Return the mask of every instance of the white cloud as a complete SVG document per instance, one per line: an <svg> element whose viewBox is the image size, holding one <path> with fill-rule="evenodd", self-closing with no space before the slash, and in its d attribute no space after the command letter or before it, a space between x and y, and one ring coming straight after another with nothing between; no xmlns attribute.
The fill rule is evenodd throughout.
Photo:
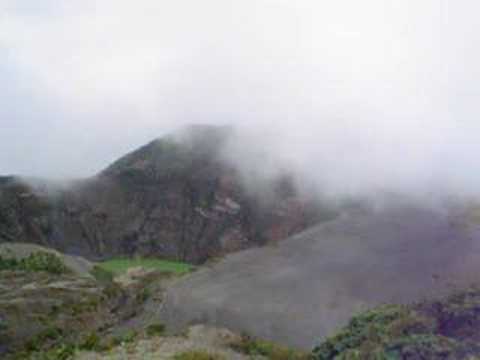
<svg viewBox="0 0 480 360"><path fill-rule="evenodd" d="M471 0L452 1L416 0L316 1L246 0L165 1L89 0L64 2L23 0L0 0L0 50L7 55L1 63L8 71L7 88L0 88L0 94L8 94L12 100L8 111L0 112L2 127L11 129L0 134L0 172L33 172L44 175L88 175L125 151L183 124L196 122L240 124L266 134L260 147L268 148L277 157L311 174L325 186L340 191L360 191L381 187L409 188L452 187L456 191L475 190L479 182L476 135L480 129L478 114L480 73L478 69L480 27L476 18L480 5ZM43 136L50 139L43 152L29 142Z"/></svg>

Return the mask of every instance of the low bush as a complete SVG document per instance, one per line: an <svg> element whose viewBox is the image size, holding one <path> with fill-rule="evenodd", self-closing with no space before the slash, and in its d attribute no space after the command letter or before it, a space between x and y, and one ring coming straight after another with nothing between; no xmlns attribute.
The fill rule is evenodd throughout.
<svg viewBox="0 0 480 360"><path fill-rule="evenodd" d="M2 257L0 254L0 271L3 270L15 270L18 268L19 264L18 260L17 260L14 258L8 258Z"/></svg>
<svg viewBox="0 0 480 360"><path fill-rule="evenodd" d="M111 344L109 345L112 347L117 346L122 344L126 344L134 342L138 335L138 334L135 330L131 330L126 333L118 336L116 336L111 340Z"/></svg>
<svg viewBox="0 0 480 360"><path fill-rule="evenodd" d="M31 272L36 272L43 271L54 274L63 274L68 272L68 269L60 258L55 254L43 251L39 251L31 254L28 257L18 260L14 258L7 258L0 256L0 270L17 270Z"/></svg>
<svg viewBox="0 0 480 360"><path fill-rule="evenodd" d="M8 325L6 320L1 317L0 318L0 333L1 333L8 330Z"/></svg>
<svg viewBox="0 0 480 360"><path fill-rule="evenodd" d="M30 254L32 255L20 260L20 266L23 270L28 271L34 272L39 271L43 271L48 272L54 274L61 274L69 272L67 268L63 262L57 255L46 252L41 251Z"/></svg>
<svg viewBox="0 0 480 360"><path fill-rule="evenodd" d="M271 342L254 338L248 335L244 334L238 342L231 343L230 346L233 350L247 355L251 357L262 356L271 360L310 360L312 355L300 351L281 346Z"/></svg>
<svg viewBox="0 0 480 360"><path fill-rule="evenodd" d="M47 343L52 343L61 338L62 338L63 334L62 329L55 327L49 327L44 330L26 342L25 347L26 350L31 352L40 350Z"/></svg>
<svg viewBox="0 0 480 360"><path fill-rule="evenodd" d="M91 333L87 335L79 346L79 349L83 350L92 351L96 351L100 350L100 338L96 332L91 332Z"/></svg>
<svg viewBox="0 0 480 360"><path fill-rule="evenodd" d="M70 344L62 344L44 353L42 353L43 358L39 359L46 360L68 360L72 358L76 351L75 346L74 346Z"/></svg>
<svg viewBox="0 0 480 360"><path fill-rule="evenodd" d="M136 295L136 300L139 304L143 304L144 303L151 297L151 290L147 288L144 288L143 290Z"/></svg>
<svg viewBox="0 0 480 360"><path fill-rule="evenodd" d="M164 334L166 329L164 324L156 323L158 324L151 324L146 328L146 332L147 336L151 337L156 336L160 336Z"/></svg>
<svg viewBox="0 0 480 360"><path fill-rule="evenodd" d="M369 358L383 360L405 359L406 354L416 354L411 358L433 359L456 358L457 344L454 340L435 334L437 330L437 324L435 320L419 313L408 306L392 305L385 305L353 317L347 326L336 335L328 339L313 350L314 360L328 360L333 359L340 360Z"/></svg>

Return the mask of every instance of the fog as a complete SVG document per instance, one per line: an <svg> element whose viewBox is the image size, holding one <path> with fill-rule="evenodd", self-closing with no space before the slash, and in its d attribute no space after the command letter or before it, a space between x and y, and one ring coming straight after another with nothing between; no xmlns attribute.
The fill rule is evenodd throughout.
<svg viewBox="0 0 480 360"><path fill-rule="evenodd" d="M0 0L0 174L16 174L58 178L83 177L93 175L119 156L151 140L191 123L233 125L240 129L241 137L227 147L225 156L244 170L256 169L269 174L283 168L293 169L305 180L331 193L362 194L380 190L423 193L430 192L450 193L470 196L480 194L480 152L478 110L480 102L479 3L472 0L374 0L356 1L216 0L167 2L154 0L95 0L68 1ZM268 152L268 163L258 164L258 152Z"/></svg>

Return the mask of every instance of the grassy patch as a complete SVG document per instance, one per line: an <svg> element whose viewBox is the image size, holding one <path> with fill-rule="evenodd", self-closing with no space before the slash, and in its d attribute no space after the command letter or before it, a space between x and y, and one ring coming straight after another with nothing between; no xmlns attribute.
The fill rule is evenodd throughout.
<svg viewBox="0 0 480 360"><path fill-rule="evenodd" d="M230 344L230 347L237 352L245 354L251 357L262 356L270 360L308 360L312 359L311 355L306 353L276 344L268 341L257 339L247 335L243 335L240 341L236 342Z"/></svg>
<svg viewBox="0 0 480 360"><path fill-rule="evenodd" d="M194 269L194 266L184 263L157 259L147 258L138 258L134 259L114 259L103 262L97 265L104 270L114 273L115 275L119 275L127 272L128 269L136 267L142 267L146 269L151 269L178 274L184 274L190 272Z"/></svg>
<svg viewBox="0 0 480 360"><path fill-rule="evenodd" d="M108 284L112 282L113 280L113 273L110 271L108 271L101 267L97 265L95 265L91 271L90 272L90 273L96 280L102 284Z"/></svg>

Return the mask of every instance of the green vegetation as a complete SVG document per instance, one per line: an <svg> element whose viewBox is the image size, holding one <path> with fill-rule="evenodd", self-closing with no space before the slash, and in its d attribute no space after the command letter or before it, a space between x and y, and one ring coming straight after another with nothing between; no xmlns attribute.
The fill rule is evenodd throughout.
<svg viewBox="0 0 480 360"><path fill-rule="evenodd" d="M443 300L406 306L392 305L385 305L356 316L351 320L347 327L314 349L313 354L315 360L351 360L364 359L387 360L398 360L407 358L424 359L475 359L480 353L480 347L477 343L476 338L480 321L480 290L471 290L466 292L460 293Z"/></svg>
<svg viewBox="0 0 480 360"><path fill-rule="evenodd" d="M74 345L68 344L62 344L58 346L53 348L52 348L47 351L42 351L32 352L24 351L17 354L15 356L13 359L18 360L27 360L25 359L34 360L68 360L72 358L75 353L76 349Z"/></svg>
<svg viewBox="0 0 480 360"><path fill-rule="evenodd" d="M130 331L122 336L112 338L107 342L103 340L97 332L93 331L87 334L78 342L72 342L62 335L61 330L52 329L48 329L31 340L23 350L15 354L12 359L17 360L71 360L77 351L91 351L98 352L107 351L116 346L123 344L132 343L138 335L136 331ZM49 346L48 342L52 343Z"/></svg>
<svg viewBox="0 0 480 360"><path fill-rule="evenodd" d="M147 336L151 337L156 336L160 336L164 335L165 331L165 325L163 324L157 323L155 324L149 324L151 325L147 326L146 331Z"/></svg>
<svg viewBox="0 0 480 360"><path fill-rule="evenodd" d="M353 318L347 327L335 336L325 342L314 350L315 358L321 360L332 359L341 354L352 350L351 353L355 353L357 347L365 343L369 349L374 350L372 344L382 341L387 337L391 323L399 319L403 319L406 315L407 311L404 307L392 305L388 305L361 314Z"/></svg>
<svg viewBox="0 0 480 360"><path fill-rule="evenodd" d="M5 270L17 270L19 267L19 263L17 259L13 258L5 258L0 255L0 271Z"/></svg>
<svg viewBox="0 0 480 360"><path fill-rule="evenodd" d="M128 269L136 267L142 267L146 269L154 269L159 271L172 273L179 274L184 274L192 271L194 268L192 265L184 263L150 258L137 258L135 259L114 259L103 262L97 265L102 269L118 275L126 273Z"/></svg>
<svg viewBox="0 0 480 360"><path fill-rule="evenodd" d="M100 266L96 265L95 265L91 271L90 270L90 274L100 283L103 284L107 284L112 282L114 277L112 272L105 269Z"/></svg>
<svg viewBox="0 0 480 360"><path fill-rule="evenodd" d="M173 360L228 360L223 355L212 353L202 350L196 350L194 351L190 351L178 354L173 357Z"/></svg>
<svg viewBox="0 0 480 360"><path fill-rule="evenodd" d="M35 272L44 271L53 274L61 274L68 273L69 270L58 256L52 253L41 251L39 251L31 254L27 257L19 260L15 258L7 258L0 256L0 270L17 270L31 272Z"/></svg>
<svg viewBox="0 0 480 360"><path fill-rule="evenodd" d="M248 335L243 335L240 341L229 344L231 348L236 351L247 355L251 357L262 356L270 360L308 360L312 359L311 355L300 351L291 349L271 342L254 338Z"/></svg>
<svg viewBox="0 0 480 360"><path fill-rule="evenodd" d="M0 316L0 333L4 332L4 331L8 330L8 325L6 320L1 318Z"/></svg>
<svg viewBox="0 0 480 360"><path fill-rule="evenodd" d="M16 360L70 360L73 356L77 350L77 346L69 343L61 343L56 346L52 347L47 350L42 349L42 346L39 346L38 349L26 349L15 354L11 359Z"/></svg>
<svg viewBox="0 0 480 360"><path fill-rule="evenodd" d="M49 327L40 333L28 341L25 345L25 349L30 352L39 351L46 343L50 342L54 342L61 338L63 335L62 329L55 327Z"/></svg>
<svg viewBox="0 0 480 360"><path fill-rule="evenodd" d="M124 334L114 337L112 341L112 346L117 346L122 344L133 343L138 336L138 332L134 330L130 330Z"/></svg>
<svg viewBox="0 0 480 360"><path fill-rule="evenodd" d="M151 296L151 290L147 288L144 288L143 290L136 295L136 298L137 302L141 304L147 301Z"/></svg>
<svg viewBox="0 0 480 360"><path fill-rule="evenodd" d="M100 342L100 338L96 332L92 332L86 336L83 340L83 342L79 345L79 349L81 350L96 351L100 351L101 349Z"/></svg>
<svg viewBox="0 0 480 360"><path fill-rule="evenodd" d="M70 344L62 344L57 347L50 350L43 355L45 360L67 360L71 358L75 353L76 350L74 346Z"/></svg>
<svg viewBox="0 0 480 360"><path fill-rule="evenodd" d="M102 291L103 295L108 299L113 299L120 295L122 292L122 290L120 286L112 281L105 286Z"/></svg>

